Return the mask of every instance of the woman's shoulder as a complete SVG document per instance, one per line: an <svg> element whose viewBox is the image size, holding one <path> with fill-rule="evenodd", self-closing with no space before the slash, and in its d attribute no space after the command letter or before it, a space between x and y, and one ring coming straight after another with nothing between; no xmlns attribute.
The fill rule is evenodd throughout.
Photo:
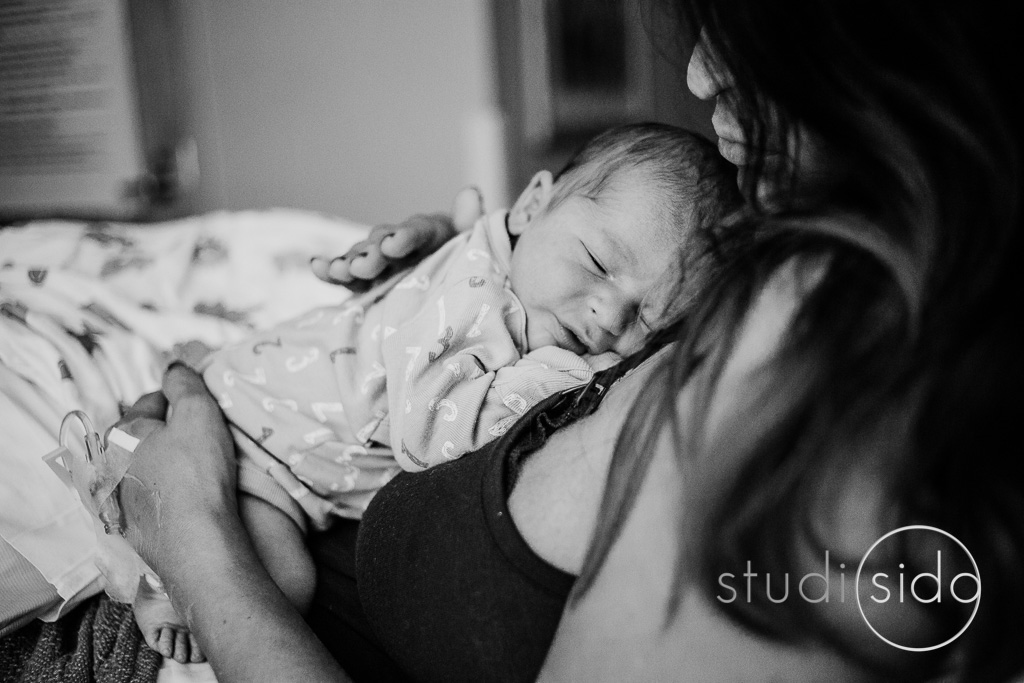
<svg viewBox="0 0 1024 683"><path fill-rule="evenodd" d="M643 480L638 498L590 590L577 602L566 608L540 680L667 680L734 681L738 680L835 681L871 681L869 675L832 650L811 644L793 646L761 637L730 620L714 601L715 586L700 586L691 581L682 586L683 594L675 604L677 585L674 581L679 555L686 552L681 513L692 488L681 484L683 477L667 431Z"/></svg>
<svg viewBox="0 0 1024 683"><path fill-rule="evenodd" d="M530 547L544 560L564 571L578 574L594 528L612 454L620 431L634 403L654 374L664 367L664 360L676 349L673 343L654 354L610 387L603 389L607 393L595 412L555 431L542 447L525 460L508 501L513 520Z"/></svg>

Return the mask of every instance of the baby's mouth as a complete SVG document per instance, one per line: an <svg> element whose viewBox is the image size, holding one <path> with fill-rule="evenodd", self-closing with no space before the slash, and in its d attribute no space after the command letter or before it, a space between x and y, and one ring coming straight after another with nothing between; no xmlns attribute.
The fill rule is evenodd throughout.
<svg viewBox="0 0 1024 683"><path fill-rule="evenodd" d="M563 347L579 355L587 354L589 350L585 343L569 328L559 322L556 336Z"/></svg>

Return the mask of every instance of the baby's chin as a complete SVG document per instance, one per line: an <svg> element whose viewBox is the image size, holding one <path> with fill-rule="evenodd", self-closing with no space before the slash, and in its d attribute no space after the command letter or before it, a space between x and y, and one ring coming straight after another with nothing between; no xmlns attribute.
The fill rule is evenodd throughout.
<svg viewBox="0 0 1024 683"><path fill-rule="evenodd" d="M587 346L567 328L556 323L554 332L548 334L549 344L570 352L582 357L588 355L590 352Z"/></svg>
<svg viewBox="0 0 1024 683"><path fill-rule="evenodd" d="M543 337L539 336L527 339L527 347L525 351L527 353L546 347L554 347L569 351L573 351L564 345L558 343L555 339L548 337Z"/></svg>
<svg viewBox="0 0 1024 683"><path fill-rule="evenodd" d="M598 372L608 368L622 361L623 357L614 351L608 351L598 354L586 354L582 356L590 365L595 372Z"/></svg>
<svg viewBox="0 0 1024 683"><path fill-rule="evenodd" d="M594 371L601 371L616 364L622 360L622 356L611 350L595 354L589 352L584 346L574 347L573 345L564 343L553 335L540 331L532 335L528 334L529 352L540 348L553 346L570 352L581 357L591 366Z"/></svg>
<svg viewBox="0 0 1024 683"><path fill-rule="evenodd" d="M572 353L580 357L588 363L595 372L606 369L616 364L624 358L614 351L610 351L594 354L590 353L585 349L581 352L575 349L559 343L555 340L547 341L545 338L545 343L538 343L536 346L532 345L526 350L528 352L545 347L555 347Z"/></svg>

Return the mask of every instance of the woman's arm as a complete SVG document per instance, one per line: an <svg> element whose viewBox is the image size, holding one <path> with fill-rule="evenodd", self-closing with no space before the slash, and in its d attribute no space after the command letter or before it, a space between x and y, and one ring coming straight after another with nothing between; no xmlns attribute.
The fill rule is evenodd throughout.
<svg viewBox="0 0 1024 683"><path fill-rule="evenodd" d="M236 512L234 447L219 410L198 374L176 364L165 374L163 392L143 396L116 426L140 439L133 462L119 489L126 520L128 540L162 577L175 608L184 616L210 660L219 681L336 681L348 679L272 581L258 559ZM171 415L163 421L169 402Z"/></svg>

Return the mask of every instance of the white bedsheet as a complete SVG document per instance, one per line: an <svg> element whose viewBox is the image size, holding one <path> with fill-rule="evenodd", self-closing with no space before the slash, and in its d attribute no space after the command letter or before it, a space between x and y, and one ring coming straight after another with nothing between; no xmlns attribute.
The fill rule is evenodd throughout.
<svg viewBox="0 0 1024 683"><path fill-rule="evenodd" d="M280 209L254 212L222 212L157 224L37 222L0 231L0 554L0 635L33 616L52 620L73 603L100 590L99 577L92 562L96 537L76 498L42 463L41 457L55 447L60 418L72 409L85 409L102 431L142 394L156 389L173 345L195 339L216 347L316 306L340 302L348 295L344 289L319 282L309 271L308 259L315 254L340 254L366 233L366 226L314 213ZM160 680L213 680L207 668L166 666ZM21 586L39 586L40 574L54 590L16 593Z"/></svg>

